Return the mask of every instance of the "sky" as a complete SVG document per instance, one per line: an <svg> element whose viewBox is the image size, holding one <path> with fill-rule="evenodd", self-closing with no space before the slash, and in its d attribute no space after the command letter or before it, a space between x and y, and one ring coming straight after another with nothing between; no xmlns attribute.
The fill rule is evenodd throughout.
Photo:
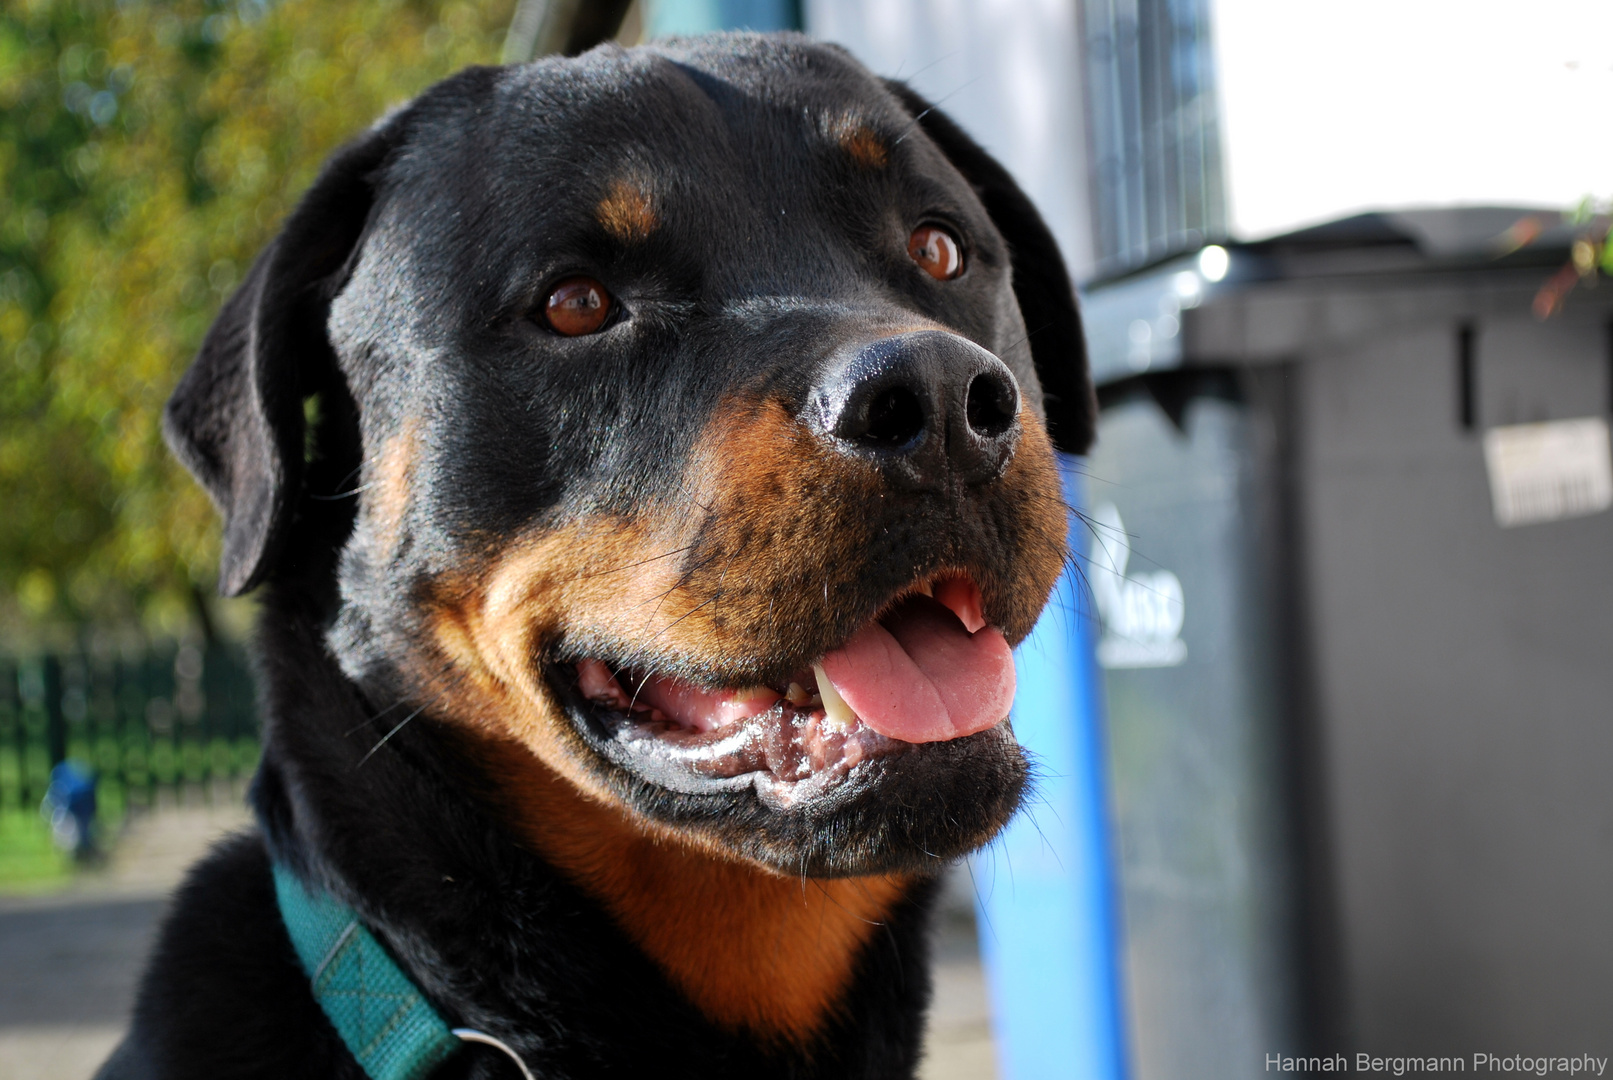
<svg viewBox="0 0 1613 1080"><path fill-rule="evenodd" d="M1235 237L1253 239L1366 209L1493 204L1567 208L1588 194L1613 198L1613 0L1351 0L1346 4L1305 0L1212 0L1231 227Z"/></svg>

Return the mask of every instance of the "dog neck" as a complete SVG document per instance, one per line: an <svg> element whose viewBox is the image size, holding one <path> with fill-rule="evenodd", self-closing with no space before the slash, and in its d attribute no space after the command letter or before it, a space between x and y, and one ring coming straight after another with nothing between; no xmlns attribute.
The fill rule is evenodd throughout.
<svg viewBox="0 0 1613 1080"><path fill-rule="evenodd" d="M482 748L500 791L513 802L517 830L545 859L607 908L619 926L705 1016L726 1028L748 1030L766 1039L805 1045L821 1032L848 988L866 945L913 889L914 878L896 874L834 879L788 877L650 834L623 811L587 798L515 743Z"/></svg>

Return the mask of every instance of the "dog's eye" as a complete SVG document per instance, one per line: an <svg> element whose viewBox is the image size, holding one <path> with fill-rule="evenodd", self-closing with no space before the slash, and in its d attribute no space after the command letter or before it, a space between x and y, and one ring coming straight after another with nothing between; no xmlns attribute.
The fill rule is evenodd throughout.
<svg viewBox="0 0 1613 1080"><path fill-rule="evenodd" d="M963 269L963 258L961 245L955 236L946 230L934 225L922 225L913 231L908 242L908 253L915 263L935 279L944 281L958 277Z"/></svg>
<svg viewBox="0 0 1613 1080"><path fill-rule="evenodd" d="M595 279L580 276L565 279L554 286L548 294L544 304L546 321L557 332L566 336L579 336L596 332L602 328L610 314L612 303L610 295L603 285Z"/></svg>

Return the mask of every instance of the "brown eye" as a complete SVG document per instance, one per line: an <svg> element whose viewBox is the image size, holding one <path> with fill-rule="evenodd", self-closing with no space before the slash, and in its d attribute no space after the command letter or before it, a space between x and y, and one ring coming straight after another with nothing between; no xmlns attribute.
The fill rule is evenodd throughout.
<svg viewBox="0 0 1613 1080"><path fill-rule="evenodd" d="M934 225L922 225L913 231L908 241L908 253L914 262L934 278L943 281L955 278L961 274L963 267L963 258L960 242L949 232Z"/></svg>
<svg viewBox="0 0 1613 1080"><path fill-rule="evenodd" d="M612 302L609 294L599 281L587 277L571 277L563 280L552 288L545 301L545 316L550 326L561 335L578 336L597 332L605 323L610 313Z"/></svg>

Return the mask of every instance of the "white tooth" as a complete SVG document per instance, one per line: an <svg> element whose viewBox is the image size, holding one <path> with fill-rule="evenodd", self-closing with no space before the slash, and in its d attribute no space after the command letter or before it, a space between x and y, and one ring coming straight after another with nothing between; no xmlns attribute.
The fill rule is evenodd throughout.
<svg viewBox="0 0 1613 1080"><path fill-rule="evenodd" d="M800 706L809 703L810 697L800 683L792 681L789 685L785 698L793 705Z"/></svg>
<svg viewBox="0 0 1613 1080"><path fill-rule="evenodd" d="M856 719L854 712L835 689L820 663L814 663L813 668L828 723L838 730L847 730Z"/></svg>

